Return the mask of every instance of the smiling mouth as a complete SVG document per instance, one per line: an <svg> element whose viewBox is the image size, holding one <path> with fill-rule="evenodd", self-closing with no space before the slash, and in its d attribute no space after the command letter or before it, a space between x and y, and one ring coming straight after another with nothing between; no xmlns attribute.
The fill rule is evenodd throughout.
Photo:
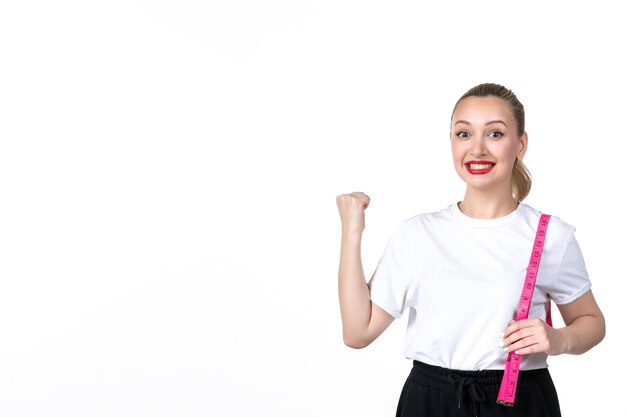
<svg viewBox="0 0 626 417"><path fill-rule="evenodd" d="M488 161L470 161L464 164L469 173L476 175L482 175L487 173L491 171L496 164Z"/></svg>

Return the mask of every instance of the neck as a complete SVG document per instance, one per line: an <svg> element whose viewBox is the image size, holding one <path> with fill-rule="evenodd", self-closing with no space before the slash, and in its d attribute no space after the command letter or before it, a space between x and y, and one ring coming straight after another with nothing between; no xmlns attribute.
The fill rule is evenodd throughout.
<svg viewBox="0 0 626 417"><path fill-rule="evenodd" d="M518 202L513 199L511 193L505 194L500 193L496 195L478 190L474 189L468 189L463 200L459 204L460 210L466 215L473 218L482 219L493 219L505 216L515 211L518 206Z"/></svg>

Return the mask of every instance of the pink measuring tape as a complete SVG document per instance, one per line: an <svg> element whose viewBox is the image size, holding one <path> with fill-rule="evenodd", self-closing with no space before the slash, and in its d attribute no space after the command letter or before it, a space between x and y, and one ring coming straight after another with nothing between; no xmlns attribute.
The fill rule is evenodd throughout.
<svg viewBox="0 0 626 417"><path fill-rule="evenodd" d="M543 213L540 218L538 227L529 264L527 270L525 281L517 312L516 321L523 320L528 317L534 289L548 225L551 216ZM510 351L507 358L503 377L496 403L506 406L513 406L514 402L521 361L521 356ZM548 306L546 322L552 327L549 301Z"/></svg>

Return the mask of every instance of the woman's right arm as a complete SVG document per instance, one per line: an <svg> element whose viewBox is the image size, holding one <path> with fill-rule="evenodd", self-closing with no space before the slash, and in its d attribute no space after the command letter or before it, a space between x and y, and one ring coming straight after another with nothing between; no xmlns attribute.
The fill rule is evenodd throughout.
<svg viewBox="0 0 626 417"><path fill-rule="evenodd" d="M353 348L364 348L372 342L390 325L394 318L371 301L369 289L366 282L363 270L361 256L361 239L365 227L364 212L369 205L370 199L366 194L359 192L340 195L336 198L342 224L342 231L339 273L339 297L342 322L344 343Z"/></svg>

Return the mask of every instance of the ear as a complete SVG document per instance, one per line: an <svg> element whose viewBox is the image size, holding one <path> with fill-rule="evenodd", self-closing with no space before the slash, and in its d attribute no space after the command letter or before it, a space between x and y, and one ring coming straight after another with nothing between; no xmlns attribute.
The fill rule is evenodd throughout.
<svg viewBox="0 0 626 417"><path fill-rule="evenodd" d="M526 152L528 145L528 136L526 132L524 132L520 138L519 150L517 155L517 159L522 160Z"/></svg>

